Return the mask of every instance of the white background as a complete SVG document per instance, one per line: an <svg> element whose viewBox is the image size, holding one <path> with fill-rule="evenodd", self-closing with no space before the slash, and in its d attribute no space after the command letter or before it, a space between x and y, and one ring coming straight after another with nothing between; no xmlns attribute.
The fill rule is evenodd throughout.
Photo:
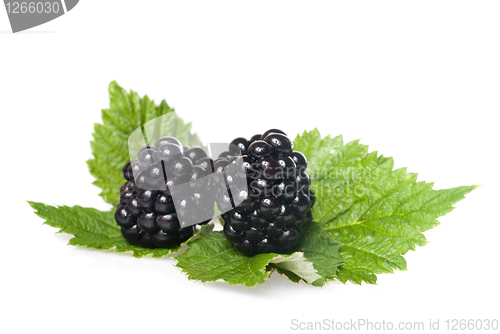
<svg viewBox="0 0 500 334"><path fill-rule="evenodd" d="M441 330L447 318L499 318L498 250L499 224L498 127L500 76L500 3L496 1L352 1L343 3L328 1L95 1L85 0L61 18L20 34L11 34L5 10L0 7L0 82L2 205L0 331L4 333L166 333L181 332L259 333L291 331L291 320L308 321L366 319L373 321L423 321L428 328L429 319L441 319ZM205 141L225 141L278 127L291 134L318 127L324 136L343 134L346 142L358 138L371 149L395 158L396 165L419 173L419 180L436 181L435 189L474 184L484 185L456 205L456 210L439 220L443 224L425 234L430 244L406 255L409 271L379 276L378 286L332 283L322 288L294 284L274 273L266 284L254 288L232 287L223 283L207 284L187 280L173 259L136 259L127 255L66 246L70 236L58 234L33 213L25 200L110 209L101 199L84 162L91 157L89 142L94 123L101 121L100 109L108 107L107 85L111 80L160 101L165 98Z"/></svg>

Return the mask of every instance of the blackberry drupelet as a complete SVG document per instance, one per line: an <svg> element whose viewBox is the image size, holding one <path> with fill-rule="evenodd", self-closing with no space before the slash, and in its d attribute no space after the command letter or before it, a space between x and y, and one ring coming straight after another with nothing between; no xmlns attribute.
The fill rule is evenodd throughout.
<svg viewBox="0 0 500 334"><path fill-rule="evenodd" d="M228 150L222 153L214 163L215 171L225 178L226 188L218 191L217 204L224 220L224 233L227 239L232 242L241 253L250 256L261 253L290 253L296 250L300 240L302 228L312 221L312 214L311 209L315 201L315 196L310 186L309 176L306 171L307 159L301 152L293 151L293 143L282 130L272 129L267 131L262 135L255 135L249 140L240 137L233 140ZM246 180L246 188L240 189L231 185L245 184L234 182L238 180Z"/></svg>
<svg viewBox="0 0 500 334"><path fill-rule="evenodd" d="M210 219L201 222L202 218L213 217L214 200L212 199L208 182L204 184L203 177L212 174L212 168L208 169L211 162L203 148L182 146L178 139L171 137L163 137L156 141L154 146L141 148L137 155L137 159L127 162L122 171L123 177L127 180L120 189L120 203L115 210L115 220L121 228L122 234L130 244L148 248L174 248L191 237L194 232L194 225L181 228L181 220L186 219L190 221L203 224L207 223ZM169 186L187 184L189 191L172 196ZM177 212L175 203L183 212Z"/></svg>

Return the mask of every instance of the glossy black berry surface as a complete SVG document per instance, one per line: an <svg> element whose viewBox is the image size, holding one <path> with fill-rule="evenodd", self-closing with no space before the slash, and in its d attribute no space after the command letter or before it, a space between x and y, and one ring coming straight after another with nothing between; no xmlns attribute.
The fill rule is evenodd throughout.
<svg viewBox="0 0 500 334"><path fill-rule="evenodd" d="M240 137L235 139L230 143L229 150L230 153L235 156L238 155L247 155L247 152L249 144L247 140L244 138Z"/></svg>
<svg viewBox="0 0 500 334"><path fill-rule="evenodd" d="M288 254L296 250L301 239L303 228L312 222L312 216L311 209L315 201L315 196L310 187L310 179L305 170L307 166L307 158L300 152L293 151L293 143L282 130L272 129L261 134L255 135L248 140L242 137L235 138L226 152L214 162L215 170L226 180L227 189L218 194L217 203L224 222L224 234L229 241L233 243L236 249L246 255L251 256L262 253L270 253L274 252ZM238 180L244 180L246 185L245 189L235 188L231 185L239 185Z"/></svg>
<svg viewBox="0 0 500 334"><path fill-rule="evenodd" d="M274 157L278 157L288 155L292 153L293 149L293 143L286 135L278 133L272 133L263 139L272 147L272 152Z"/></svg>
<svg viewBox="0 0 500 334"><path fill-rule="evenodd" d="M271 146L266 142L262 140L257 140L252 143L248 148L248 155L255 160L260 160L260 159L271 155Z"/></svg>
<svg viewBox="0 0 500 334"><path fill-rule="evenodd" d="M123 168L122 175L127 180L120 189L120 202L115 211L115 221L121 228L122 234L129 244L150 248L174 248L193 236L195 229L193 225L182 228L180 218L186 220L188 215L192 220L188 223L207 223L206 217L213 218L215 197L211 197L210 184L204 177L212 173L213 162L202 147L184 147L180 141L173 137L164 137L157 140L154 146L144 147L137 153L137 159L127 162ZM175 198L172 194L177 187L185 185L188 191L179 190ZM176 212L176 203L178 209L184 212Z"/></svg>

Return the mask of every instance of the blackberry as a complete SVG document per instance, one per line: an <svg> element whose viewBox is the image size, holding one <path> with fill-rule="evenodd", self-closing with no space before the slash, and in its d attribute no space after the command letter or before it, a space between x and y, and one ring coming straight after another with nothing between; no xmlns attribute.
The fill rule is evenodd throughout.
<svg viewBox="0 0 500 334"><path fill-rule="evenodd" d="M130 244L148 248L174 248L191 237L195 230L195 223L205 224L213 217L215 199L211 196L210 187L211 183L205 176L211 175L213 162L203 148L182 146L181 142L173 137L164 137L157 140L154 145L142 148L137 155L137 159L127 162L121 173L126 180L120 190L120 202L115 211L115 221L121 228L122 235ZM173 196L171 187L183 185L181 190Z"/></svg>
<svg viewBox="0 0 500 334"><path fill-rule="evenodd" d="M224 236L242 253L249 256L261 253L291 253L296 249L300 241L302 228L312 221L311 209L315 201L315 196L310 186L309 176L306 172L307 160L302 152L293 151L293 143L282 130L272 129L261 134L255 135L249 140L239 137L232 141L228 151L222 153L214 163L215 173L224 178L227 187L218 193L217 204L224 220ZM243 180L238 185L238 180Z"/></svg>

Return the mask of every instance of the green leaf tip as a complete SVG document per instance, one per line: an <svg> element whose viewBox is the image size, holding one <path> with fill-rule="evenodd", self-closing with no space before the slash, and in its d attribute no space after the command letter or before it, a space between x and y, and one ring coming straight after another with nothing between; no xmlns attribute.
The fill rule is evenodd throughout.
<svg viewBox="0 0 500 334"><path fill-rule="evenodd" d="M183 246L200 237L200 235L209 233L213 228L212 224L204 225L201 229L196 232L194 236L176 248L168 249L157 248L153 249L130 245L123 237L120 228L114 223L114 211L104 212L91 208L86 208L79 206L68 207L66 206L52 206L41 203L28 201L29 205L35 210L35 214L45 220L44 224L60 229L58 233L63 232L74 236L69 243L70 245L103 250L113 250L120 253L132 252L132 256L138 258L150 255L154 258L161 258L180 251Z"/></svg>
<svg viewBox="0 0 500 334"><path fill-rule="evenodd" d="M407 172L405 167L393 171L394 163L392 158L380 155L376 152L368 152L368 146L360 144L358 140L344 144L341 136L321 138L320 132L316 129L297 136L294 142L295 150L302 151L308 159L308 172L311 177L311 186L316 195L316 204L313 210L313 216L334 239L341 244L340 252L345 262L341 267L337 275L338 280L344 282L376 284L376 274L408 269L403 255L419 246L424 246L427 242L422 232L439 225L437 218L453 210L453 205L478 186L466 186L440 190L432 190L433 183L417 182L417 174Z"/></svg>

